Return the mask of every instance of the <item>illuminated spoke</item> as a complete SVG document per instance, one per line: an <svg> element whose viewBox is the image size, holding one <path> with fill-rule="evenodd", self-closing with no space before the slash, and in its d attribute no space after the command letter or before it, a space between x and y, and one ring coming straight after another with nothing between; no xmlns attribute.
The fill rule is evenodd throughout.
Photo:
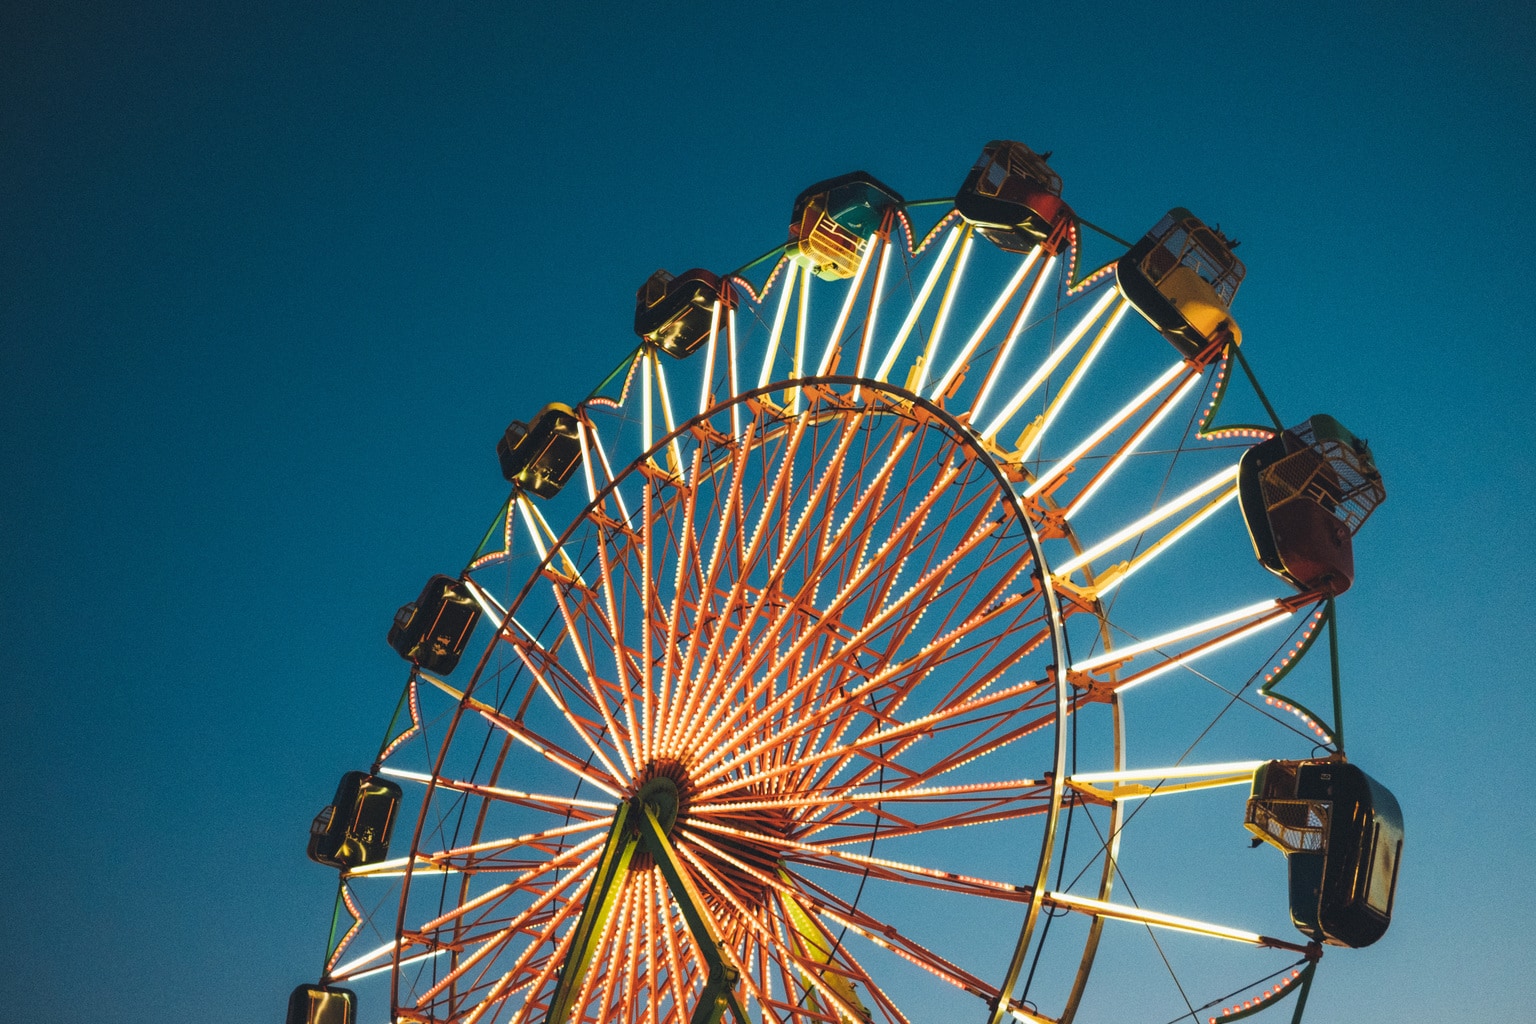
<svg viewBox="0 0 1536 1024"><path fill-rule="evenodd" d="M1018 444L1018 457L1026 459L1030 458L1040 446L1047 430L1060 414L1130 308L1129 302L1121 301L1107 320L1042 414L1027 427Z"/></svg>
<svg viewBox="0 0 1536 1024"><path fill-rule="evenodd" d="M965 367L972 354L989 332L1040 256L1041 250L1037 245L1030 252L994 302L992 306L955 357L949 368L934 387L931 397L938 399L946 395L950 385Z"/></svg>
<svg viewBox="0 0 1536 1024"><path fill-rule="evenodd" d="M1220 490L1222 496L1235 495L1238 467L1234 465L1212 476L1158 507L1152 512L1138 519L1076 556L1054 567L1054 575L1064 578L1082 566L1143 533L1149 528L1170 518L1212 492Z"/></svg>
<svg viewBox="0 0 1536 1024"><path fill-rule="evenodd" d="M711 407L713 399L712 389L714 380L717 342L721 320L721 312L722 308L720 300L716 299L712 305L711 320L708 337L705 344L706 360L702 381L698 412L701 416Z"/></svg>
<svg viewBox="0 0 1536 1024"><path fill-rule="evenodd" d="M963 230L960 248L937 312L924 353L921 358L913 390L921 394L927 387L933 362L937 355L940 342L952 311L974 239L972 226L968 224Z"/></svg>
<svg viewBox="0 0 1536 1024"><path fill-rule="evenodd" d="M727 397L731 402L730 408L731 422L731 436L739 438L741 435L741 412L739 403L733 401L740 393L738 377L738 335L736 311L733 307L727 311L727 342L729 391Z"/></svg>
<svg viewBox="0 0 1536 1024"><path fill-rule="evenodd" d="M630 514L620 489L600 433L596 429L589 421L587 430L607 479L607 487L618 507L619 515L617 520L621 523L629 523Z"/></svg>
<svg viewBox="0 0 1536 1024"><path fill-rule="evenodd" d="M669 466L671 474L680 474L682 470L683 458L679 440L676 435L677 427L664 368L660 359L653 354L652 359L655 371L657 388L662 410L664 423L669 436L668 447L670 462Z"/></svg>
<svg viewBox="0 0 1536 1024"><path fill-rule="evenodd" d="M1284 949L1304 954L1309 950L1302 944L1285 941L1242 930L1134 907L1124 906L1059 892L1050 892L1045 895L1045 901L1051 905L1081 913L1121 920L1259 946Z"/></svg>
<svg viewBox="0 0 1536 1024"><path fill-rule="evenodd" d="M1130 455L1134 454L1145 440L1196 386L1199 382L1199 377L1192 374L1160 404L1150 417L1133 433L1062 511L1063 520L1069 520L1079 513L1091 498L1126 462Z"/></svg>
<svg viewBox="0 0 1536 1024"><path fill-rule="evenodd" d="M1243 639L1256 632L1279 624L1295 613L1293 608L1281 606L1249 623L1228 631L1216 637L1195 645L1178 654L1166 656L1158 663L1136 672L1121 676L1113 685L1116 690L1122 692L1134 686L1166 673Z"/></svg>
<svg viewBox="0 0 1536 1024"><path fill-rule="evenodd" d="M773 323L757 384L759 388L767 386L773 376L773 368L794 288L796 275L800 268L800 263L792 261L780 286L782 290Z"/></svg>
<svg viewBox="0 0 1536 1024"><path fill-rule="evenodd" d="M435 777L429 774L387 767L380 768L380 774L395 778L424 783L478 796L485 796L534 809L564 813L568 812L577 817L593 817L582 812L586 809L594 809L611 813L612 802L587 800L569 796L539 794L451 779L440 775Z"/></svg>
<svg viewBox="0 0 1536 1024"><path fill-rule="evenodd" d="M595 851L564 880L555 883L525 909L510 919L507 923L490 934L481 936L453 931L451 947L460 951L473 946L480 947L463 959L439 981L420 995L419 1002L427 1003L489 957L499 954L512 937L526 930L529 922L546 918L545 910L554 903L571 881L582 878L597 862L601 851ZM432 945L434 941L425 934L416 939L417 943ZM567 907L574 905L575 899L562 900Z"/></svg>
<svg viewBox="0 0 1536 1024"><path fill-rule="evenodd" d="M797 323L793 365L791 377L797 380L805 376L805 348L807 335L812 273L801 273L800 296L797 311ZM800 413L803 393L801 387L797 386L792 391L791 412L796 415Z"/></svg>
<svg viewBox="0 0 1536 1024"><path fill-rule="evenodd" d="M862 284L870 262L876 251L884 248L878 236L869 240L860 259L853 279L846 293L845 300L828 340L824 353L817 370L818 376L827 374L834 364L841 345L843 331L846 326L861 289Z"/></svg>
<svg viewBox="0 0 1536 1024"><path fill-rule="evenodd" d="M861 378L865 377L876 327L877 317L884 294L891 253L893 248L886 239L881 247L875 283L867 315L862 329L856 369L856 375ZM858 401L861 396L860 388L856 386L853 392L854 401Z"/></svg>
<svg viewBox="0 0 1536 1024"><path fill-rule="evenodd" d="M847 928L873 944L898 955L952 986L987 1000L996 999L997 990L973 974L925 947L892 925L877 919L854 905L837 897L828 890L800 874L792 874L791 878L796 884L795 898L821 915L831 924Z"/></svg>
<svg viewBox="0 0 1536 1024"><path fill-rule="evenodd" d="M979 392L968 410L968 418L973 424L982 420L982 409L990 395L1003 367L1007 362L1016 344L1030 323L1029 319L1058 258L1056 254L1052 254L1036 276L1011 326L1008 334L989 367Z"/></svg>
<svg viewBox="0 0 1536 1024"><path fill-rule="evenodd" d="M1121 409L1115 413L1069 452L1058 460L1053 468L1041 474L1024 492L1025 498L1032 498L1049 486L1061 475L1071 470L1082 456L1090 451L1158 394L1182 372L1192 379L1197 371L1188 370L1182 361L1173 365Z"/></svg>
<svg viewBox="0 0 1536 1024"><path fill-rule="evenodd" d="M1106 311L1118 294L1112 290L1107 290L1035 372L1015 393L1003 409L982 431L982 437L989 440L995 437L1003 425L1009 421L1074 348Z"/></svg>
<svg viewBox="0 0 1536 1024"><path fill-rule="evenodd" d="M573 755L566 752L562 747L543 738L522 724L476 702L472 702L476 711L492 725L508 733L511 737L535 752L549 762L558 766L613 797L619 797L619 791L615 787L617 780L610 776L606 778L592 771Z"/></svg>
<svg viewBox="0 0 1536 1024"><path fill-rule="evenodd" d="M895 364L906 341L915 327L927 302L937 283L942 271L960 238L961 229L951 228L937 258L933 262L928 274L874 376L876 380L885 381L889 379L889 374Z"/></svg>

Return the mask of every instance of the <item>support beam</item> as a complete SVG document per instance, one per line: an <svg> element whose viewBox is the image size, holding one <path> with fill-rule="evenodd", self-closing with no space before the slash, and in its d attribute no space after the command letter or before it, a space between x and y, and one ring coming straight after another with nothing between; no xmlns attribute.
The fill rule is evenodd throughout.
<svg viewBox="0 0 1536 1024"><path fill-rule="evenodd" d="M640 829L640 840L655 860L686 922L706 960L708 979L689 1024L718 1024L728 1007L738 1024L752 1024L736 990L739 972L723 958L721 941L715 932L699 896L669 840L653 805L646 803L637 807Z"/></svg>
<svg viewBox="0 0 1536 1024"><path fill-rule="evenodd" d="M591 967L597 944L616 903L637 844L629 825L630 807L626 801L616 809L602 858L576 928L575 935L551 1000L551 1007L547 1020L552 1024L567 1024L576 1008L575 1000Z"/></svg>
<svg viewBox="0 0 1536 1024"><path fill-rule="evenodd" d="M737 989L740 972L723 958L723 945L696 890L667 835L676 808L665 806L668 794L643 792L632 801L624 801L617 807L607 841L551 1000L547 1024L568 1024L579 1011L578 1002L610 918L624 888L624 882L635 852L643 850L652 856L705 960L707 980L689 1024L719 1024L728 1009L738 1024L752 1024Z"/></svg>
<svg viewBox="0 0 1536 1024"><path fill-rule="evenodd" d="M1312 954L1317 945L1308 946L1221 925L1184 918L1131 906L1116 904L1060 892L1046 892L1044 901L1049 905L1081 913L1263 947L1281 949L1304 954Z"/></svg>

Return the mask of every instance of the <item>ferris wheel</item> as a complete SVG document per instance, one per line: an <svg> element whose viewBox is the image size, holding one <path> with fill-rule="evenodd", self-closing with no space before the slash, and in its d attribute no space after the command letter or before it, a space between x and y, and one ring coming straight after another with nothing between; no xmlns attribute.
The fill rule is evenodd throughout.
<svg viewBox="0 0 1536 1024"><path fill-rule="evenodd" d="M387 736L368 770L349 772L311 828L309 856L341 872L320 981L293 991L288 1024L674 1022L1094 1021L1104 993L1134 985L1147 1019L1238 1020L1289 998L1298 1019L1324 945L1367 946L1390 922L1403 825L1392 794L1344 758L1334 601L1354 579L1353 537L1385 493L1367 444L1328 415L1285 426L1249 371L1231 305L1246 270L1225 234L1176 207L1133 246L1095 228L1069 208L1047 159L1018 142L990 142L952 198L911 202L862 171L814 184L793 203L788 241L733 273L657 271L637 294L635 349L581 401L552 403L508 428L496 449L512 493L461 573L437 576L396 616L388 641L412 666ZM1302 659L1324 637L1331 659Z"/></svg>

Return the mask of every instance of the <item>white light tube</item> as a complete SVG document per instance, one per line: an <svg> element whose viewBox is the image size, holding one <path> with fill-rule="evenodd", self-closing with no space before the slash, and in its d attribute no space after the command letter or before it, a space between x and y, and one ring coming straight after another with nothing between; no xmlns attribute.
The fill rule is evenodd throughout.
<svg viewBox="0 0 1536 1024"><path fill-rule="evenodd" d="M1028 458L1039 447L1047 430L1081 382L1087 371L1107 343L1111 335L1129 309L1129 303L1122 303L1118 306L1049 406L1038 427L1019 452L1019 457Z"/></svg>
<svg viewBox="0 0 1536 1024"><path fill-rule="evenodd" d="M1268 762L1257 760L1200 765L1181 766L1073 774L1068 783L1092 784L1114 783L1147 779L1182 779L1253 773L1256 769Z"/></svg>
<svg viewBox="0 0 1536 1024"><path fill-rule="evenodd" d="M1172 381L1186 366L1181 359L1174 364L1147 387L1116 412L1097 429L1069 452L1058 460L1052 469L1038 477L1024 492L1024 497L1031 498L1072 467L1079 458L1094 447Z"/></svg>
<svg viewBox="0 0 1536 1024"><path fill-rule="evenodd" d="M801 267L797 260L790 260L784 281L780 284L782 289L758 383L759 388L769 384L773 365L779 345L790 302L797 273Z"/></svg>
<svg viewBox="0 0 1536 1024"><path fill-rule="evenodd" d="M1098 301L1037 370L1012 398L1001 413L982 431L983 438L990 440L1029 398L1044 380L1077 344L1119 294L1110 288Z"/></svg>
<svg viewBox="0 0 1536 1024"><path fill-rule="evenodd" d="M1004 308L1011 299L1027 274L1037 261L1042 249L1037 245L1030 252L1013 276L1005 286L992 306L960 351L929 397L936 399L944 394L951 381L958 375L968 359L992 327Z"/></svg>
<svg viewBox="0 0 1536 1024"><path fill-rule="evenodd" d="M890 251L893 247L888 244L883 247L877 269L876 280L862 336L856 373L862 379L866 373L869 354L873 344L879 307L882 300L888 269ZM854 393L857 397L858 391L857 387Z"/></svg>
<svg viewBox="0 0 1536 1024"><path fill-rule="evenodd" d="M952 227L949 232L924 281L910 309L890 347L875 374L875 379L885 381L904 344L914 327L937 282L939 276L958 242L960 227Z"/></svg>
<svg viewBox="0 0 1536 1024"><path fill-rule="evenodd" d="M741 433L740 418L740 406L735 400L739 394L739 384L738 380L736 312L733 306L728 313L728 329L729 385L730 391L732 428L734 437L739 437Z"/></svg>
<svg viewBox="0 0 1536 1024"><path fill-rule="evenodd" d="M804 352L807 333L807 323L812 273L806 272L800 276L800 298L797 309L797 328L792 376L796 379L804 377ZM791 410L792 414L799 415L802 389L798 386L793 389Z"/></svg>
<svg viewBox="0 0 1536 1024"><path fill-rule="evenodd" d="M1278 601L1271 599L1243 607L1231 612L1216 616L1144 641L1111 650L1076 663L1072 667L1074 671L1087 671L1105 664L1132 659L1138 654L1272 610L1280 606Z"/></svg>
<svg viewBox="0 0 1536 1024"><path fill-rule="evenodd" d="M708 410L713 382L717 338L720 321L721 302L717 297L712 307L711 322L707 346L706 361L701 390L699 408L700 416Z"/></svg>
<svg viewBox="0 0 1536 1024"><path fill-rule="evenodd" d="M971 422L978 422L981 417L981 409L991 393L1001 375L1001 369L1006 362L1017 340L1028 327L1029 318L1046 281L1050 275L1058 257L1054 253L1049 258L1027 294L1024 305L1003 345L996 362L998 373L991 374L970 410Z"/></svg>
<svg viewBox="0 0 1536 1024"><path fill-rule="evenodd" d="M943 297L926 347L921 369L913 390L920 394L927 385L932 359L937 356L939 344L953 305L973 243L974 233L967 228Z"/></svg>
<svg viewBox="0 0 1536 1024"><path fill-rule="evenodd" d="M1264 945L1264 937L1255 933L1135 907L1125 906L1059 892L1046 892L1045 901L1053 905L1094 915L1231 940L1254 945Z"/></svg>
<svg viewBox="0 0 1536 1024"><path fill-rule="evenodd" d="M1200 378L1196 375L1187 380L1155 415L1135 433L1122 451L1112 458L1100 475L1072 500L1063 513L1063 518L1070 520L1111 477L1138 448L1151 433L1199 382Z"/></svg>
<svg viewBox="0 0 1536 1024"><path fill-rule="evenodd" d="M1082 553L1059 566L1053 572L1053 576L1066 576L1079 567L1159 522L1170 517L1211 491L1229 483L1237 477L1238 465L1234 464L1184 492L1165 505L1138 519Z"/></svg>
<svg viewBox="0 0 1536 1024"><path fill-rule="evenodd" d="M818 376L827 374L840 338L850 316L852 308L860 291L869 263L877 249L881 249L881 241L877 235L871 237L863 255L860 260L836 322L828 341L817 371Z"/></svg>
<svg viewBox="0 0 1536 1024"><path fill-rule="evenodd" d="M1263 629L1268 628L1284 620L1294 613L1290 610L1282 608L1268 616L1208 646L1172 658L1166 664L1146 670L1145 674L1119 687L1117 692L1124 692L1174 669L1212 653Z"/></svg>

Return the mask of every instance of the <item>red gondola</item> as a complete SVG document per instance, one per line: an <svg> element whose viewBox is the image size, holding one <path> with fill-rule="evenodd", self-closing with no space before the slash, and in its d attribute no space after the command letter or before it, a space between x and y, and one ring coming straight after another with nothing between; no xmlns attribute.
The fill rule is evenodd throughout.
<svg viewBox="0 0 1536 1024"><path fill-rule="evenodd" d="M1352 539L1365 520L1385 498L1385 489L1368 446L1330 416L1318 415L1247 450L1240 463L1239 499L1258 559L1267 568L1303 591L1317 590L1336 596L1351 587L1354 574Z"/></svg>
<svg viewBox="0 0 1536 1024"><path fill-rule="evenodd" d="M956 195L955 207L968 222L975 224L980 234L1005 251L1027 253L1039 244L1054 254L1066 238L1066 228L1074 214L1061 198L1062 183L1059 175L1046 164L1049 154L1039 155L1022 143L996 139L987 144Z"/></svg>

